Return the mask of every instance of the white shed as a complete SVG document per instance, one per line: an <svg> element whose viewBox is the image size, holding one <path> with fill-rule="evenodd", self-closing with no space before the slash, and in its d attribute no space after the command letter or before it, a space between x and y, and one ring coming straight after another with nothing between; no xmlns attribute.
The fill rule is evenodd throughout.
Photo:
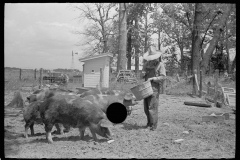
<svg viewBox="0 0 240 160"><path fill-rule="evenodd" d="M104 87L108 88L109 86L109 82L110 64L110 57L113 57L112 54L108 53L104 53L104 54L87 57L79 59L80 62L84 62L83 67L83 87L95 88L97 86L95 85L100 85L100 68L102 68L102 74L103 72L102 81L102 87Z"/></svg>

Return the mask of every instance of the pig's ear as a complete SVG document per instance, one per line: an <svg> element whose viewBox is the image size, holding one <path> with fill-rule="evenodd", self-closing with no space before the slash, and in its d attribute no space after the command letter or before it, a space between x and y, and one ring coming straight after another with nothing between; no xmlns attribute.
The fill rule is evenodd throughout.
<svg viewBox="0 0 240 160"><path fill-rule="evenodd" d="M102 119L100 122L100 126L103 127L109 127L113 126L111 122L105 119Z"/></svg>

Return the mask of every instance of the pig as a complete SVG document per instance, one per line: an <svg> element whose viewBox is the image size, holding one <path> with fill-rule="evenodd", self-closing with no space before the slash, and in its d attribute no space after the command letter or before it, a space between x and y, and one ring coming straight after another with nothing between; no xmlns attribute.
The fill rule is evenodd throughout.
<svg viewBox="0 0 240 160"><path fill-rule="evenodd" d="M44 100L46 96L50 96L48 95L53 93L53 91L51 91L47 88L43 88L45 89L35 91L35 93L34 91L32 95L31 93L31 95L27 97L27 101L30 103L36 101L43 101Z"/></svg>
<svg viewBox="0 0 240 160"><path fill-rule="evenodd" d="M25 138L28 138L28 130L30 126L31 134L32 135L34 135L34 127L33 129L34 123L41 124L42 124L42 122L39 111L38 110L39 105L43 102L41 101L36 101L29 104L29 105L24 107L23 110L23 117L25 121L26 125L25 123L25 132L24 134Z"/></svg>
<svg viewBox="0 0 240 160"><path fill-rule="evenodd" d="M50 97L54 95L55 94L71 95L78 95L72 92L57 88L53 89L43 88L45 89L35 91L34 93L29 96L28 96L26 101L30 102L29 103L40 100L41 101L45 99L47 98L45 97Z"/></svg>
<svg viewBox="0 0 240 160"><path fill-rule="evenodd" d="M44 89L42 90L38 90L33 93L37 93L35 94L33 94L28 97L27 98L30 104L26 107L24 108L24 112L23 114L25 118L24 118L26 123L25 128L25 137L28 138L27 135L28 130L29 126L31 130L31 135L35 135L34 134L33 128L35 120L40 122L41 116L40 118L39 109L39 103L40 105L42 101L58 93L54 90ZM57 129L57 133L62 135L64 132L68 132L70 131L70 127L66 125L64 126L61 124L56 124L55 126Z"/></svg>
<svg viewBox="0 0 240 160"><path fill-rule="evenodd" d="M84 92L79 96L81 97L85 97L89 95L106 94L104 95L115 95L115 92L111 90L107 90L106 88L97 89L99 88L91 88L93 89Z"/></svg>
<svg viewBox="0 0 240 160"><path fill-rule="evenodd" d="M30 126L30 128L32 137L34 134L34 124L43 124L40 114L39 110L39 106L44 102L42 101L36 101L29 104L29 105L24 107L23 110L23 117L26 124L25 125L25 132L24 134L25 138L28 138L28 130ZM63 130L63 126L62 124L55 124L55 126L57 129L57 133L62 134L65 132L69 131L69 126L64 126L67 129Z"/></svg>
<svg viewBox="0 0 240 160"><path fill-rule="evenodd" d="M80 133L80 138L83 139L84 137L85 128L89 128L95 141L98 141L96 134L111 140L112 134L110 127L113 125L108 120L105 113L98 107L97 108L97 104L86 99L81 98L72 96L72 98L66 97L66 95L54 95L43 102L40 106L40 114L44 124L45 124L46 138L49 143L53 143L51 132L53 125L57 123L60 123L64 125L68 125L74 128L78 128Z"/></svg>
<svg viewBox="0 0 240 160"><path fill-rule="evenodd" d="M138 103L134 97L133 94L129 93L121 93L118 95L106 95L100 94L99 89L98 91L94 89L89 91L88 91L82 94L80 97L93 101L94 101L100 105L98 105L106 114L107 107L111 104L115 102L118 102L122 104L126 107L129 116L131 113L132 108L131 106L138 104Z"/></svg>

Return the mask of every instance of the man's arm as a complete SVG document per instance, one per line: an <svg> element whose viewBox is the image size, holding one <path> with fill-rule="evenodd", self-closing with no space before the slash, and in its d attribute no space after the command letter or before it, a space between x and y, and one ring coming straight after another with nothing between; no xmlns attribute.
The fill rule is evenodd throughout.
<svg viewBox="0 0 240 160"><path fill-rule="evenodd" d="M156 82L160 82L162 80L168 78L164 75L159 75L161 76L149 78L148 80Z"/></svg>
<svg viewBox="0 0 240 160"><path fill-rule="evenodd" d="M159 63L161 64L157 67L159 69L156 69L160 71L159 72L160 76L150 78L147 80L152 80L156 82L158 82L164 79L166 79L166 72L165 67L163 63Z"/></svg>

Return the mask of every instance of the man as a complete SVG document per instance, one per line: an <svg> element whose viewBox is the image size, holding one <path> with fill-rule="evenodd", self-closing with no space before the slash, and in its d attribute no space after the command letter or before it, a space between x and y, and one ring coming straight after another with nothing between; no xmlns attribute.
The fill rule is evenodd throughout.
<svg viewBox="0 0 240 160"><path fill-rule="evenodd" d="M143 71L145 72L145 81L149 80L151 83L154 94L144 99L144 111L147 117L147 123L146 128L150 127L150 130L154 131L157 127L158 119L158 113L159 97L161 84L160 84L162 80L166 77L166 72L165 67L162 61L161 57L162 53L164 53L165 50L159 51L157 51L153 48L155 47L150 46L149 50L143 55L143 57L146 61L146 62L143 67Z"/></svg>

